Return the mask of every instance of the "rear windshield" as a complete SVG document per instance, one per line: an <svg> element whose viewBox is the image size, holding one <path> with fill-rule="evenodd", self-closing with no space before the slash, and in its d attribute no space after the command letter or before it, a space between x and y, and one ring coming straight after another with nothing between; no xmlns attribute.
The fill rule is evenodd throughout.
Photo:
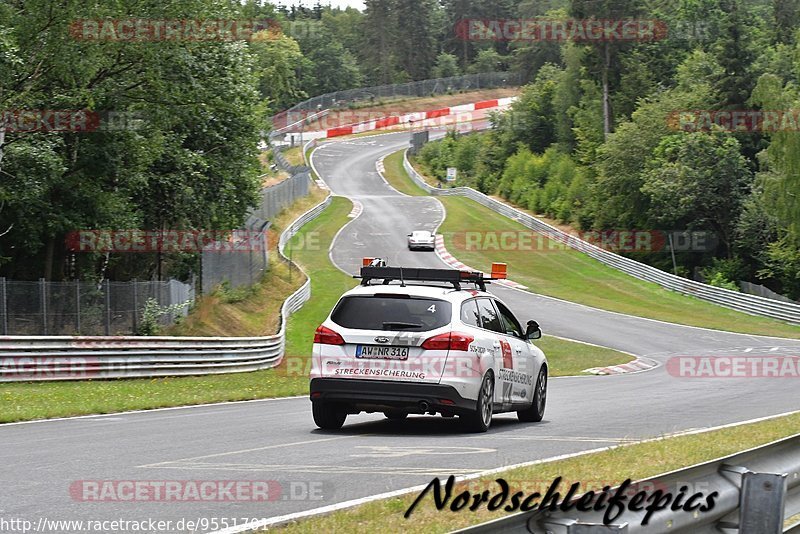
<svg viewBox="0 0 800 534"><path fill-rule="evenodd" d="M374 330L411 331L428 331L447 325L451 319L451 305L448 301L418 297L411 297L400 295L385 295L378 294L369 296L352 296L341 299L332 313L332 321L344 328Z"/></svg>

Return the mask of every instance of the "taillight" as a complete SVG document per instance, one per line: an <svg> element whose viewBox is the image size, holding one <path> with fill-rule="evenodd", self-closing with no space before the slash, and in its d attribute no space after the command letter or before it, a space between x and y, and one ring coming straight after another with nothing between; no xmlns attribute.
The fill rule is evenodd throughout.
<svg viewBox="0 0 800 534"><path fill-rule="evenodd" d="M427 339L420 347L427 350L450 350L467 351L470 344L474 341L474 337L470 335L458 332L449 332L440 334Z"/></svg>
<svg viewBox="0 0 800 534"><path fill-rule="evenodd" d="M332 345L343 345L345 342L341 335L334 331L322 325L316 329L313 343Z"/></svg>

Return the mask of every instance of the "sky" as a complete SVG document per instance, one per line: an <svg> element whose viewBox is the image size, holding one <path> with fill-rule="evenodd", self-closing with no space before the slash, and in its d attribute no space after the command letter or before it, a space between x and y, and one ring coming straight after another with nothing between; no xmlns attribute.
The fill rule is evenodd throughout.
<svg viewBox="0 0 800 534"><path fill-rule="evenodd" d="M354 7L362 11L365 8L363 0L320 0L321 5L330 5L334 7L344 8L349 7ZM275 3L279 5L285 5L287 6L300 4L308 7L312 7L316 4L316 0L276 0Z"/></svg>

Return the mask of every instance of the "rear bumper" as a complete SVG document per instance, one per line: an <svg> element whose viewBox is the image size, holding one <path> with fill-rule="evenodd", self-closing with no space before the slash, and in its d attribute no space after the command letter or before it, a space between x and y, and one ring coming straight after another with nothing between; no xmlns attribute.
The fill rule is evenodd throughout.
<svg viewBox="0 0 800 534"><path fill-rule="evenodd" d="M340 403L355 411L372 411L401 410L413 413L423 413L421 402L427 403L430 411L454 414L466 413L475 409L475 401L462 397L454 387L447 385L389 381L328 378L313 378L310 384L311 400Z"/></svg>

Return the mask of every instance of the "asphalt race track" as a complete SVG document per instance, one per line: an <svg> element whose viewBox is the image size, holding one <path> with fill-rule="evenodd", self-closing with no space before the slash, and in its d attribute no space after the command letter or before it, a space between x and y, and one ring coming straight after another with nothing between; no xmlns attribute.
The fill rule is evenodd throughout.
<svg viewBox="0 0 800 534"><path fill-rule="evenodd" d="M201 518L254 519L275 517L425 483L435 476L458 475L640 439L741 421L800 409L796 379L686 379L671 377L662 365L651 371L629 375L552 379L544 422L522 424L511 414L496 417L488 434L462 434L457 420L438 417L410 417L406 422L390 422L381 415L350 416L341 432L317 431L306 398L289 398L0 426L0 460L3 465L0 516L7 518L66 520L197 520ZM434 252L407 252L405 235L415 229L435 230L444 215L435 198L402 196L383 182L375 170L376 160L408 145L408 132L325 143L313 155L314 166L334 193L352 198L363 206L362 214L347 225L336 239L331 257L339 267L354 274L363 256L384 257L393 265L444 267ZM548 333L607 346L664 362L673 355L734 354L760 355L799 354L800 342L698 329L615 314L515 290L493 287L523 321L535 318ZM270 502L83 502L69 491L81 480L230 480L279 481L283 493Z"/></svg>

